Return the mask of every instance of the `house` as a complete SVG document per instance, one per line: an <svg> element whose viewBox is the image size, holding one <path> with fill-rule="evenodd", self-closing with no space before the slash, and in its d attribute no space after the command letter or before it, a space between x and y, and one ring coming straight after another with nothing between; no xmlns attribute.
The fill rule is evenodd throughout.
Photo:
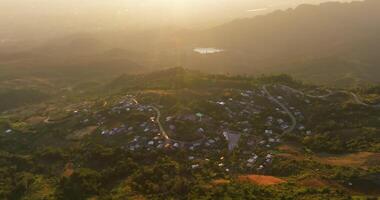
<svg viewBox="0 0 380 200"><path fill-rule="evenodd" d="M196 147L200 146L202 144L200 143L194 143L193 146Z"/></svg>
<svg viewBox="0 0 380 200"><path fill-rule="evenodd" d="M195 164L191 166L193 170L194 169L195 169L199 167L199 164Z"/></svg>
<svg viewBox="0 0 380 200"><path fill-rule="evenodd" d="M282 124L281 127L284 131L286 129L290 127L286 124Z"/></svg>
<svg viewBox="0 0 380 200"><path fill-rule="evenodd" d="M199 133L204 133L206 131L202 128L200 128L196 131Z"/></svg>
<svg viewBox="0 0 380 200"><path fill-rule="evenodd" d="M310 130L306 131L307 136L308 135L311 135L313 133L311 132L313 131Z"/></svg>
<svg viewBox="0 0 380 200"><path fill-rule="evenodd" d="M210 140L209 138L208 143L213 144L215 143L215 140L211 139Z"/></svg>
<svg viewBox="0 0 380 200"><path fill-rule="evenodd" d="M174 142L173 147L178 148L179 147L179 143L175 143Z"/></svg>
<svg viewBox="0 0 380 200"><path fill-rule="evenodd" d="M193 156L189 156L188 159L190 160L194 160L195 157Z"/></svg>
<svg viewBox="0 0 380 200"><path fill-rule="evenodd" d="M149 140L148 145L154 145L154 141L150 141Z"/></svg>
<svg viewBox="0 0 380 200"><path fill-rule="evenodd" d="M301 125L297 128L301 131L304 130L305 130L305 126Z"/></svg>
<svg viewBox="0 0 380 200"><path fill-rule="evenodd" d="M196 113L196 115L199 119L199 121L201 121L203 116L205 116L201 113Z"/></svg>
<svg viewBox="0 0 380 200"><path fill-rule="evenodd" d="M221 101L217 102L216 103L223 106L225 105L225 102Z"/></svg>
<svg viewBox="0 0 380 200"><path fill-rule="evenodd" d="M242 91L241 96L245 97L249 97L249 94L243 93Z"/></svg>
<svg viewBox="0 0 380 200"><path fill-rule="evenodd" d="M8 134L12 133L12 130L10 129L8 129L4 132Z"/></svg>
<svg viewBox="0 0 380 200"><path fill-rule="evenodd" d="M166 122L168 122L172 120L174 118L172 116L168 116L167 118L166 116Z"/></svg>
<svg viewBox="0 0 380 200"><path fill-rule="evenodd" d="M273 134L273 131L271 130L265 130L265 134Z"/></svg>

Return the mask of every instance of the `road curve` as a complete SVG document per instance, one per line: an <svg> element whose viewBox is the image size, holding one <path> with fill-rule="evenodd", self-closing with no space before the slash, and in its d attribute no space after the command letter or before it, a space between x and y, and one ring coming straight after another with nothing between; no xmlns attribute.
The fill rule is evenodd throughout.
<svg viewBox="0 0 380 200"><path fill-rule="evenodd" d="M270 94L270 93L267 89L267 85L264 85L262 88L264 92L265 92L269 99L270 100L280 106L289 116L292 122L291 126L282 133L283 134L289 133L293 131L296 127L297 123L296 117L293 114L285 105L280 102Z"/></svg>
<svg viewBox="0 0 380 200"><path fill-rule="evenodd" d="M282 85L280 86L288 90L306 97L323 99L336 94L341 93L351 96L356 104L362 105L368 107L376 108L380 108L380 104L375 105L371 105L366 103L362 101L358 95L352 92L350 92L342 90L333 92L329 90L329 94L317 96L308 94L305 94L305 93L301 91L290 87L285 85Z"/></svg>
<svg viewBox="0 0 380 200"><path fill-rule="evenodd" d="M156 117L155 121L158 125L161 133L164 138L166 143L177 143L181 145L182 146L186 145L185 144L189 145L202 142L205 138L205 136L202 137L204 138L195 141L187 142L189 141L184 141L176 140L170 137L165 130L160 120L161 116L161 112L160 111L156 106L151 105L147 107L149 107L153 109L156 113ZM131 99L135 102L133 103L139 104L139 102L135 99Z"/></svg>
<svg viewBox="0 0 380 200"><path fill-rule="evenodd" d="M161 114L160 110L157 107L153 106L149 106L154 109L156 113L156 120L155 120L159 127L161 133L165 139L166 140L171 140L170 138L163 127L163 126L160 121Z"/></svg>

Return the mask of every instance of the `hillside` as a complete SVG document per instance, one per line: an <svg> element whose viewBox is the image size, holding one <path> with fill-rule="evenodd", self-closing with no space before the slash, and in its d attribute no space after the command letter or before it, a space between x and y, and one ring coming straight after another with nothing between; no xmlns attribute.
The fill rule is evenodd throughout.
<svg viewBox="0 0 380 200"><path fill-rule="evenodd" d="M123 75L109 82L97 85L83 84L69 91L60 91L57 96L24 104L22 108L0 113L0 199L208 199L291 199L350 199L355 196L360 196L364 199L379 196L380 120L379 110L380 96L379 87L357 90L342 90L305 84L286 75L254 77L207 74L179 68L175 68L141 75ZM15 96L11 100L18 104L17 98L34 100L33 94L21 91L24 95L8 92L6 96Z"/></svg>
<svg viewBox="0 0 380 200"><path fill-rule="evenodd" d="M89 73L93 76L100 76L105 75L116 76L121 73L138 73L179 66L211 73L249 74L253 75L277 73L289 73L300 79L314 83L343 87L350 87L375 83L379 83L380 69L380 61L377 55L377 51L380 47L380 28L377 23L380 16L380 2L376 0L366 0L349 3L330 2L317 5L301 5L293 9L281 10L265 15L252 18L238 19L216 27L203 30L191 30L178 27L163 27L140 31L108 31L93 33L82 33L49 40L32 48L0 49L0 71L3 66L20 71L27 72L32 68L43 73L50 70L55 71L55 75L75 73L84 74ZM198 47L215 47L225 51L212 54L200 54L193 51Z"/></svg>
<svg viewBox="0 0 380 200"><path fill-rule="evenodd" d="M235 58L237 68L230 66L236 71L243 73L248 71L255 72L291 72L297 74L300 78L307 79L311 76L321 76L313 81L324 80L320 82L334 83L338 77L349 76L364 82L374 82L380 74L378 66L380 62L375 53L380 46L380 28L377 23L380 16L380 2L376 0L368 0L363 2L341 3L330 2L317 5L302 5L294 9L279 11L263 16L259 16L251 19L240 19L204 32L197 41L198 44L226 49L225 56L214 64L222 63L231 59L230 57ZM246 66L239 70L240 65Z"/></svg>

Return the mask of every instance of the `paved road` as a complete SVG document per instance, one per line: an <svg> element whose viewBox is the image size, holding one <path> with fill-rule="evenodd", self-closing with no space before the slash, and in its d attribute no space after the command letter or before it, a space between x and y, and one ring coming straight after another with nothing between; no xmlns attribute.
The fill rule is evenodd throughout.
<svg viewBox="0 0 380 200"><path fill-rule="evenodd" d="M319 98L321 99L326 98L334 94L337 94L335 93L334 93L330 90L328 90L328 94L322 95L315 95L305 94L305 93L301 91L290 87L285 85L281 85L281 87L285 89L294 93L296 93L300 95L312 98Z"/></svg>
<svg viewBox="0 0 380 200"><path fill-rule="evenodd" d="M285 85L281 85L283 88L288 90L294 93L300 94L300 95L312 98L319 98L321 99L326 98L333 95L341 93L344 94L351 96L356 104L362 105L367 107L380 108L380 104L375 105L371 105L366 103L362 101L358 95L352 92L350 92L343 90L333 92L329 90L329 93L325 95L315 96L316 95L305 94L305 93L301 91L290 87Z"/></svg>
<svg viewBox="0 0 380 200"><path fill-rule="evenodd" d="M161 116L161 114L160 110L156 107L151 105L150 107L156 112L156 118L155 120L159 127L161 133L164 138L166 143L177 143L181 146L187 145L191 145L193 144L202 142L206 137L204 135L203 138L195 141L184 141L176 140L170 137L165 130L160 120ZM139 102L135 99L132 100L137 104L139 104Z"/></svg>
<svg viewBox="0 0 380 200"><path fill-rule="evenodd" d="M273 102L280 106L289 116L292 122L291 126L282 133L283 134L289 133L293 131L296 127L297 123L297 121L295 117L291 111L283 104L280 102L274 97L273 97L267 89L267 85L264 85L263 88L263 90L272 102Z"/></svg>
<svg viewBox="0 0 380 200"><path fill-rule="evenodd" d="M160 110L156 107L155 106L151 106L155 111L157 116L156 117L156 122L158 125L161 133L166 140L171 140L170 138L163 127L163 126L160 121L161 114Z"/></svg>

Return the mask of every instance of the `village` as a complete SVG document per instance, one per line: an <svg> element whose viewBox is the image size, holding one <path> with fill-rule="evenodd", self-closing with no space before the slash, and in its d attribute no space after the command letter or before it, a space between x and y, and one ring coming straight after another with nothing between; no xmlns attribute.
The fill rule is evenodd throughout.
<svg viewBox="0 0 380 200"><path fill-rule="evenodd" d="M135 95L125 95L112 104L108 104L105 109L96 112L94 117L81 119L81 124L96 124L99 134L103 140L117 140L125 151L135 152L156 151L185 151L187 155L186 162L190 168L195 170L211 162L222 171L227 172L238 166L229 162L227 158L233 152L238 155L239 165L248 171L257 172L265 171L275 158L275 147L282 144L282 134L290 132L296 132L300 134L313 134L301 123L305 117L301 111L287 102L285 97L279 95L274 97L260 87L252 90L240 90L234 89L229 91L233 97L223 97L207 100L207 105L216 110L211 113L203 112L185 113L174 115L166 112L166 108L161 105L151 105L140 103ZM72 111L78 116L82 112L87 113L90 108Z"/></svg>
<svg viewBox="0 0 380 200"><path fill-rule="evenodd" d="M333 175L338 168L323 167L323 162L330 162L323 154L327 146L333 150L342 143L331 143L324 130L340 130L342 119L351 119L344 115L360 115L367 121L366 113L377 111L359 101L349 92L339 92L319 87L292 87L281 84L259 84L250 86L185 89L133 89L120 92L111 95L107 94L96 98L84 98L80 101L70 102L64 99L59 103L43 105L32 118L28 117L12 118L13 122L0 124L0 136L3 141L3 147L12 150L19 148L36 148L36 163L41 159L60 159L60 165L56 165L55 171L62 171L64 178L94 166L100 169L105 165L111 166L117 174L119 170L126 175L134 177L134 182L150 182L149 177L158 177L162 174L181 173L191 179L204 179L209 184L224 184L243 179L255 180L262 177L279 179L292 184L310 173L328 173L325 177ZM343 179L341 184L348 188L361 185L350 179ZM40 144L59 145L60 149L43 146ZM142 169L140 173L130 175L132 169ZM343 127L355 128L356 124L352 123ZM299 170L305 170L298 178ZM356 129L352 129L352 134L356 134ZM140 174L144 174L144 179L140 179ZM340 132L327 132L332 135ZM104 173L105 180L110 178ZM339 103L338 108L331 112ZM20 143L17 148L15 141ZM332 142L337 141L335 137Z"/></svg>
<svg viewBox="0 0 380 200"><path fill-rule="evenodd" d="M225 95L215 96L202 100L203 104L193 109L191 113L192 107L181 113L170 113L170 107L155 103L139 102L140 97L133 93L124 95L107 102L103 102L101 106L86 102L76 106L70 106L68 115L59 120L54 120L49 117L45 120L45 124L60 123L80 123L74 126L80 129L66 138L70 140L77 140L87 136L96 137L98 141L115 144L126 151L132 152L151 152L155 151L166 152L184 152L188 155L184 158L189 168L195 170L211 164L226 173L237 168L244 171L257 173L264 172L276 157L277 151L276 147L283 144L283 136L289 133L305 136L312 135L313 131L305 124L307 117L303 109L313 105L314 99L320 96L305 95L287 86L281 85L263 85L248 90L238 89L224 89ZM233 163L228 159L231 154L237 156L238 163ZM15 131L11 129L5 129L4 134L11 135ZM95 136L91 133L95 131Z"/></svg>

